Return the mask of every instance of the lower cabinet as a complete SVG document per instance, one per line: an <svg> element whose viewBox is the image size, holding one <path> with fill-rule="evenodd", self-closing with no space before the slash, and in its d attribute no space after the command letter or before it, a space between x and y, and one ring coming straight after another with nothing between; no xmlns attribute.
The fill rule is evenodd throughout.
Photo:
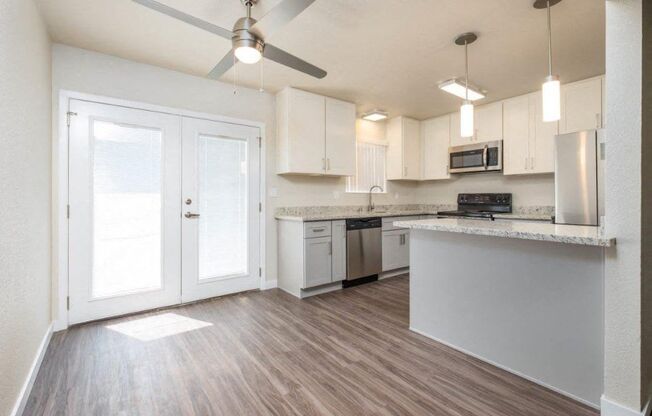
<svg viewBox="0 0 652 416"><path fill-rule="evenodd" d="M405 229L396 229L398 230L383 231L382 236L382 268L383 272L408 267L409 265L409 230Z"/></svg>
<svg viewBox="0 0 652 416"><path fill-rule="evenodd" d="M346 278L346 225L344 220L338 221L303 222L293 221L278 221L278 284L280 288L298 297L303 297L305 290L341 281Z"/></svg>

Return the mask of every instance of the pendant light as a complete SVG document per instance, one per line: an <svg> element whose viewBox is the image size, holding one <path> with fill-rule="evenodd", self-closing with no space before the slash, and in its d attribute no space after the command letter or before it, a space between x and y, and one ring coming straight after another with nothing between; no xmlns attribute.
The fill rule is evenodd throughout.
<svg viewBox="0 0 652 416"><path fill-rule="evenodd" d="M469 90L468 83L469 75L468 52L468 45L477 40L477 35L473 33L466 33L459 36L455 41L456 44L465 47L465 98L460 109L460 133L463 138L473 137L475 131L474 126L474 107L472 102L469 98Z"/></svg>
<svg viewBox="0 0 652 416"><path fill-rule="evenodd" d="M560 81L558 76L552 74L552 44L551 21L551 15L550 8L562 0L536 0L534 3L534 8L539 9L547 9L548 47L548 74L542 87L542 98L543 122L552 122L560 120L561 116L561 100Z"/></svg>

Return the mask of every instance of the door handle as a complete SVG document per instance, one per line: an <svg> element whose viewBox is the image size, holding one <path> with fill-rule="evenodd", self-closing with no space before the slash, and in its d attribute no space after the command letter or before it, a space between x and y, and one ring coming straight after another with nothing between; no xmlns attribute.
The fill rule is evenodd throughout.
<svg viewBox="0 0 652 416"><path fill-rule="evenodd" d="M483 154L482 158L483 162L483 167L484 165L485 171L488 167L488 145L485 145L483 150Z"/></svg>
<svg viewBox="0 0 652 416"><path fill-rule="evenodd" d="M185 217L189 219L194 218L200 217L200 214L188 212L187 211L184 215Z"/></svg>

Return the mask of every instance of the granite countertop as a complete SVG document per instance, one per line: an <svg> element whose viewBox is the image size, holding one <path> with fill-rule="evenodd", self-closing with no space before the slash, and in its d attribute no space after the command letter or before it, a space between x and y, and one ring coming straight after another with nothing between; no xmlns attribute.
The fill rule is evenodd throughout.
<svg viewBox="0 0 652 416"><path fill-rule="evenodd" d="M433 219L410 221L398 221L393 224L398 227L414 229L488 236L529 240L544 241L591 246L608 247L615 245L615 239L606 237L602 228L598 227L567 225L560 225L549 223L530 221L497 221L445 218L447 219Z"/></svg>
<svg viewBox="0 0 652 416"><path fill-rule="evenodd" d="M294 221L303 222L336 220L358 218L396 217L403 216L433 215L437 212L418 211L412 210L394 210L392 211L378 211L368 212L370 211L356 212L328 213L316 213L293 215L276 215L276 220Z"/></svg>
<svg viewBox="0 0 652 416"><path fill-rule="evenodd" d="M311 213L283 214L278 214L274 217L278 220L303 222L322 221L361 218L388 217L414 216L429 215L436 215L438 210L393 210L391 211L373 211L375 212L362 211L334 213L321 213L317 212ZM515 213L511 214L495 214L493 218L508 220L541 221L551 222L551 215L538 213Z"/></svg>

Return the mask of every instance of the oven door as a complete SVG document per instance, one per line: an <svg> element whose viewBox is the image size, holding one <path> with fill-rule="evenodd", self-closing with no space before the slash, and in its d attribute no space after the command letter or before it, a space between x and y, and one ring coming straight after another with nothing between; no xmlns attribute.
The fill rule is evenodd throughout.
<svg viewBox="0 0 652 416"><path fill-rule="evenodd" d="M487 142L464 146L451 147L449 151L450 155L450 173L466 173L473 172L502 171L502 141Z"/></svg>

